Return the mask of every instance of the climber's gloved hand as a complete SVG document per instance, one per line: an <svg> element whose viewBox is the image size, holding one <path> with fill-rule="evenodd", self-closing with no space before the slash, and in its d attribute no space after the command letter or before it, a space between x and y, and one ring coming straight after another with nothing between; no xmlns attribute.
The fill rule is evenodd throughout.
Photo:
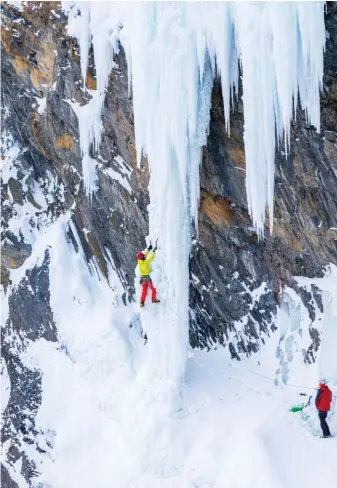
<svg viewBox="0 0 337 488"><path fill-rule="evenodd" d="M156 246L153 250L153 252L156 252L157 248Z"/></svg>
<svg viewBox="0 0 337 488"><path fill-rule="evenodd" d="M150 251L154 248L153 247L151 243L149 247L148 246L148 251Z"/></svg>

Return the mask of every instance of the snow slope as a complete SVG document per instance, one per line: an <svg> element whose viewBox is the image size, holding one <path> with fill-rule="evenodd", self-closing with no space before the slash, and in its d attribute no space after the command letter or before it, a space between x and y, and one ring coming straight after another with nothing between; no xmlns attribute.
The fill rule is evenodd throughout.
<svg viewBox="0 0 337 488"><path fill-rule="evenodd" d="M314 395L319 376L325 375L336 396L337 392L337 377L332 357L337 347L334 322L323 324L323 343L319 362L304 365L300 351L309 346L309 338L298 331L308 331L310 322L307 314L282 307L278 318L278 330L271 336L266 347L252 357L241 362L232 362L228 349L189 352L178 404L172 409L172 393L177 387L164 376L158 375L175 360L167 355L161 358L160 341L168 337L168 332L155 325L148 330L149 341L145 347L136 327L129 328L130 323L135 324L136 309L131 305L125 307L120 300L122 289L112 262L109 271L109 284L103 279L93 261L89 270L79 241L79 252L75 250L67 235L69 224L77 240L76 231L66 214L40 232L36 239L33 253L25 265L11 272L14 286L24 276L25 270L42 260L47 245L50 253L50 283L51 303L58 332L59 344L42 341L26 344L27 349L19 354L27 366L42 371L42 403L36 418L37 439L25 452L35 461L40 472L34 485L52 488L94 487L143 488L173 487L190 488L246 488L254 485L260 488L316 487L320 483L332 487L336 476L337 437L323 441L317 436L318 420L313 406L304 410L308 418L288 412L290 407L308 399L298 394ZM299 278L304 286L318 285L331 305L331 317L337 299L335 287L337 268L331 266L323 279L310 280ZM295 336L286 349L288 355L286 385L282 383L279 372L285 365L279 354L280 344L291 335ZM21 464L11 465L5 460L9 442L3 448L5 466L21 488L28 486L20 475ZM330 426L333 433L337 432L335 396ZM292 295L294 309L301 306L300 296ZM330 327L330 335L325 336L325 327ZM36 445L46 453L36 450ZM155 312L149 308L148 315Z"/></svg>
<svg viewBox="0 0 337 488"><path fill-rule="evenodd" d="M281 307L277 320L278 329L259 353L241 362L232 362L228 349L189 352L178 403L172 408L172 392L178 389L162 372L168 371L175 358L167 355L160 358L164 348L160 342L169 338L169 325L163 330L149 319L148 342L145 347L136 326L134 306L125 307L119 299L123 290L111 262L108 284L99 274L99 267L92 262L89 270L79 241L79 252L75 250L67 235L69 224L77 240L76 231L66 214L42 230L36 237L33 254L22 267L10 272L14 287L21 280L27 269L42 261L47 245L50 253L50 283L51 303L60 341L56 344L42 340L32 343L26 342L26 351L18 353L25 364L42 372L42 403L36 418L37 438L31 446L26 444L26 454L35 461L39 473L34 486L53 488L93 487L144 488L174 487L189 488L245 488L254 485L260 488L289 488L303 486L314 488L319 485L333 486L336 474L337 437L324 441L317 437L318 419L313 406L304 410L308 418L288 412L290 407L308 399L298 394L314 395L318 379L323 374L337 395L337 374L333 358L337 347L335 323L329 319L335 316L337 268L333 266L326 270L326 278L313 280L298 278L303 286L319 285L331 307L322 326L323 343L318 363L304 364L301 353L310 343L309 333L310 319L302 309L300 297L285 291L284 300L292 301L292 307ZM3 447L3 460L8 471L21 488L28 486L20 474L21 464L8 464L6 453L10 446L9 440ZM329 421L333 435L337 433L335 396L332 415ZM280 354L284 341L287 361ZM150 315L156 312L150 308L145 313ZM5 381L3 385L5 393L9 386ZM286 375L280 376L285 367Z"/></svg>
<svg viewBox="0 0 337 488"><path fill-rule="evenodd" d="M304 421L300 414L289 413L288 409L303 400L299 393L313 394L320 371L317 364L306 365L290 360L288 386L276 387L275 382L280 364L276 351L284 331L279 328L263 351L239 363L231 361L227 349L189 352L182 389L180 408L173 412L164 404L165 383L149 377L148 362L157 360L149 348L157 340L154 332L145 348L136 330L126 328L130 311L107 299L112 296L107 284L90 275L82 256L74 251L67 241L65 219L61 219L51 230L54 244L51 250L51 283L52 303L59 332L61 347L43 340L32 344L22 356L26 364L43 370L43 400L37 416L38 446L48 452L40 455L33 446L29 454L36 461L41 474L37 480L42 486L52 488L94 487L143 488L173 487L190 488L246 488L253 485L262 488L285 488L333 486L336 475L337 437L324 441L315 435L319 423L313 408L305 409L310 418ZM68 293L60 280L70 265L74 271ZM331 368L329 379L333 391L337 394L337 378ZM329 346L322 350L322 357L336 350L337 342L330 342ZM337 420L334 414L329 421L333 433L337 434ZM292 386L302 373L304 381L300 385ZM15 467L6 466L15 479ZM93 299L98 305L92 306Z"/></svg>

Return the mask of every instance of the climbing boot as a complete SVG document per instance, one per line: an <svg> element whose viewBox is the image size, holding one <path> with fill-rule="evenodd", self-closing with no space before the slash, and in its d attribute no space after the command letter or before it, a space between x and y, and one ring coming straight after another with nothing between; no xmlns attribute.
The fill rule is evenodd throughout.
<svg viewBox="0 0 337 488"><path fill-rule="evenodd" d="M140 307L143 308L145 304L144 302L140 302Z"/></svg>
<svg viewBox="0 0 337 488"><path fill-rule="evenodd" d="M153 298L152 303L160 303L160 300L156 299L154 299Z"/></svg>

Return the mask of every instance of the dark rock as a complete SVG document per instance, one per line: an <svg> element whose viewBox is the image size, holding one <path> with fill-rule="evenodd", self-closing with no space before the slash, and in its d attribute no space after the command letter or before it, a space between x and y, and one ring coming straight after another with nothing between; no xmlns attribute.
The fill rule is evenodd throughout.
<svg viewBox="0 0 337 488"><path fill-rule="evenodd" d="M337 213L335 169L337 165L335 147L336 135L336 9L334 4L328 4L326 23L329 34L325 56L324 92L322 98L322 134L308 127L304 114L298 109L296 122L292 124L291 151L287 159L279 152L276 158L274 230L270 237L267 224L265 240L259 241L252 227L247 208L245 185L245 160L243 138L243 110L240 97L231 120L231 138L226 134L220 84L216 83L213 92L210 131L207 146L204 150L201 174L201 200L199 216L199 237L193 246L190 266L191 278L190 297L191 317L190 340L193 347L208 347L218 342L225 345L231 336L245 352L258 347L261 335L269 333L279 301L279 293L284 285L295 286L292 275L322 276L322 266L335 261L337 253L334 227ZM125 57L122 50L116 59L120 68L112 71L103 109L102 120L105 128L99 150L94 155L101 165L98 175L98 191L88 198L81 184L81 159L77 118L66 100L72 99L84 104L89 100L81 78L77 42L65 34L66 19L62 14L60 20L50 19L48 2L33 12L28 4L23 14L24 21L17 26L20 37L26 41L20 46L7 30L3 40L3 106L11 106L11 115L4 124L27 151L22 155L22 167L31 169L32 181L40 182L51 177L64 186L64 200L57 194L47 210L51 220L77 202L73 220L88 260L94 257L103 275L107 277L108 251L113 260L113 264L125 288L124 301L134 300L134 254L144 243L144 237L148 231L148 176L147 163L144 159L140 170L136 164L132 104L128 94ZM116 181L111 181L104 170L111 167L118 172L115 155L120 155L130 170L131 195ZM47 95L47 108L42 116L32 109L31 98ZM91 50L86 85L95 90L95 71L93 55ZM17 204L29 200L29 192L24 197L18 182L10 181ZM249 292L263 285L267 287L256 303L251 303ZM18 13L9 6L3 6L8 26ZM246 315L248 321L240 326L249 343L244 345L235 328ZM40 74L39 63L45 63L50 70ZM33 27L40 30L37 38L29 35ZM44 85L49 88L56 82L56 88L46 92ZM48 31L48 47L44 33ZM3 277L8 285L8 273ZM6 261L4 273L10 266Z"/></svg>
<svg viewBox="0 0 337 488"><path fill-rule="evenodd" d="M19 488L16 482L13 481L4 465L1 462L1 484L2 488Z"/></svg>
<svg viewBox="0 0 337 488"><path fill-rule="evenodd" d="M242 294L240 283L251 283L251 289L259 287L264 282L270 291L262 296L255 308L255 322L262 324L261 332L268 334L271 329L272 317L278 307L280 290L286 285L296 288L308 308L312 321L315 313L310 303L312 295L298 289L292 276L322 276L324 266L330 263L337 264L337 231L330 228L337 228L337 154L336 148L337 134L337 56L337 12L335 2L327 2L326 26L328 33L325 55L324 89L321 100L321 133L307 126L305 114L298 108L296 122L292 124L290 153L287 160L280 150L276 156L273 236L269 235L269 225L267 221L265 239L260 242L252 229L247 207L245 187L245 160L243 138L243 113L241 101L237 102L231 118L230 139L226 134L220 83L214 86L209 139L203 155L201 175L201 200L199 216L199 240L192 250L190 270L199 281L190 288L190 303L191 315L190 342L193 347L209 347L216 342L227 342L229 325L247 315L252 316L248 295ZM254 344L259 342L248 320L243 333ZM202 287L208 288L212 281L216 282L217 293L207 293L207 299L202 294ZM318 345L316 332L309 330L313 340L312 349L317 352ZM241 351L249 353L247 345L240 344ZM235 271L239 274L238 280L233 278ZM219 265L224 266L220 273Z"/></svg>
<svg viewBox="0 0 337 488"><path fill-rule="evenodd" d="M15 462L18 458L22 458L22 475L29 481L36 473L36 468L23 452L22 442L30 444L34 442L34 438L37 433L35 426L35 417L41 402L41 373L36 370L27 368L21 361L18 353L24 350L29 342L43 338L48 341L57 342L57 336L50 304L49 279L49 256L46 250L45 258L41 266L37 266L26 272L26 276L14 290L9 298L9 313L6 325L1 331L1 354L6 363L11 385L9 402L4 412L1 436L2 443L11 438L12 442L9 452L11 462ZM15 434L20 432L24 435L21 441Z"/></svg>

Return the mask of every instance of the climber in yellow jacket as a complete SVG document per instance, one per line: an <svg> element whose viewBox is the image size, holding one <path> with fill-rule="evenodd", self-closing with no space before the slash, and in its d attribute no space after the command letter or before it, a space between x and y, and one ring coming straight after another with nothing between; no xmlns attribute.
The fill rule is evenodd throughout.
<svg viewBox="0 0 337 488"><path fill-rule="evenodd" d="M151 269L150 265L152 261L153 261L155 257L156 247L153 249L151 244L144 252L140 252L137 254L138 264L141 276L140 283L142 286L142 290L140 304L141 307L144 307L145 302L148 290L150 287L152 294L152 303L160 303L160 300L157 299L157 291L153 285L152 280L150 276ZM147 257L152 249L153 251L151 256Z"/></svg>

